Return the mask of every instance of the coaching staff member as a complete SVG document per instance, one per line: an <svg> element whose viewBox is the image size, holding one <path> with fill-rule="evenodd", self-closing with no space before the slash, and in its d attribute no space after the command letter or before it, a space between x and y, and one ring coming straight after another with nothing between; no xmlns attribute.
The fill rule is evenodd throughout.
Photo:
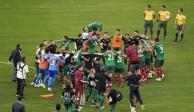
<svg viewBox="0 0 194 112"><path fill-rule="evenodd" d="M12 51L10 56L8 62L11 62L13 59L13 74L12 81L16 81L16 67L18 62L20 62L21 58L21 50L22 52L21 45L19 44L17 44L15 49Z"/></svg>
<svg viewBox="0 0 194 112"><path fill-rule="evenodd" d="M134 97L136 97L140 104L142 109L144 108L143 104L139 90L139 85L141 85L141 80L140 82L141 77L140 74L134 73L137 71L134 69L135 68L131 69L131 73L128 74L130 75L126 77L126 81L128 81L129 91L130 91L129 98L130 102L132 107L135 107L135 102L132 101L134 101Z"/></svg>

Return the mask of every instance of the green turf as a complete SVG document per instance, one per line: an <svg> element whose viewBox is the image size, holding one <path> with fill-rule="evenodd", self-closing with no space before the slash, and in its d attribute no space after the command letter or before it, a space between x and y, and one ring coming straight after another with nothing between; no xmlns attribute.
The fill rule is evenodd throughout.
<svg viewBox="0 0 194 112"><path fill-rule="evenodd" d="M65 34L74 37L81 31L82 27L88 23L96 21L100 21L104 24L103 31L114 32L116 28L120 28L123 33L131 33L137 29L143 32L143 12L146 4L151 4L156 13L158 12L160 5L165 4L172 14L172 18L168 25L168 32L167 40L164 42L165 46L165 66L164 66L167 77L163 82L159 83L153 80L147 81L144 87L141 88L145 108L144 112L190 112L194 110L194 95L193 97L194 89L194 83L193 78L194 68L193 60L194 42L193 33L194 25L194 18L193 13L194 9L192 0L145 0L147 1L139 0L0 0L0 61L7 61L11 50L14 48L16 43L21 42L23 50L23 54L27 57L28 64L33 66L33 63L36 46L44 39L60 39ZM56 93L54 98L49 100L44 100L39 97L40 94L47 93L45 89L27 86L25 89L26 100L25 98L24 102L27 112L52 112L56 103L62 103L60 99L60 92L57 86L54 93ZM10 112L12 103L16 100L15 93L16 83L11 82L10 78L12 70L12 66L0 64L0 112ZM175 15L179 7L183 7L187 18L187 23L185 31L184 43L173 43L172 41L174 36L175 28L173 27ZM118 112L129 112L128 93L127 87L120 90L122 90L124 94L124 100L118 103L116 110ZM28 84L33 80L34 71L32 70L28 76L27 82ZM83 112L97 111L87 105ZM154 26L156 31L156 21ZM104 111L107 112L108 108ZM64 111L64 106L62 110Z"/></svg>

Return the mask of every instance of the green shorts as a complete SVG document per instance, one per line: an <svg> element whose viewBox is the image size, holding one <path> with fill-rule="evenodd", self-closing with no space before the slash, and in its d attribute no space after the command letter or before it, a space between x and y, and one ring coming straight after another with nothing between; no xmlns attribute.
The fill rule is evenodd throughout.
<svg viewBox="0 0 194 112"><path fill-rule="evenodd" d="M146 65L150 65L151 64L151 60L152 59L149 58L145 59L145 61Z"/></svg>
<svg viewBox="0 0 194 112"><path fill-rule="evenodd" d="M141 60L139 66L141 68L145 68L146 66L146 62L145 61L141 62Z"/></svg>
<svg viewBox="0 0 194 112"><path fill-rule="evenodd" d="M105 66L105 71L108 72L113 72L114 68L114 66Z"/></svg>
<svg viewBox="0 0 194 112"><path fill-rule="evenodd" d="M122 69L124 68L115 68L115 73L119 73L122 74L124 70Z"/></svg>
<svg viewBox="0 0 194 112"><path fill-rule="evenodd" d="M65 75L69 72L70 66L71 65L65 65L63 68L64 73Z"/></svg>
<svg viewBox="0 0 194 112"><path fill-rule="evenodd" d="M164 63L164 60L158 60L155 62L155 66L158 67L162 67Z"/></svg>
<svg viewBox="0 0 194 112"><path fill-rule="evenodd" d="M136 71L139 67L139 64L130 64L130 69L135 69Z"/></svg>

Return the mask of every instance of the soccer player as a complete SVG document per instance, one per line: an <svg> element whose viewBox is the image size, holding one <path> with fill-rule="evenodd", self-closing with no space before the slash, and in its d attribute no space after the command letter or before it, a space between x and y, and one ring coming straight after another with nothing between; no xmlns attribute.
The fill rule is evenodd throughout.
<svg viewBox="0 0 194 112"><path fill-rule="evenodd" d="M65 107L67 112L72 112L73 110L72 111L73 103L73 99L72 101L74 93L73 92L70 86L71 85L66 85L63 91L62 90L62 94L61 99L62 97L64 101L64 105Z"/></svg>
<svg viewBox="0 0 194 112"><path fill-rule="evenodd" d="M89 31L90 32L96 29L97 29L98 33L99 32L102 30L103 24L101 22L95 22L88 24L87 27Z"/></svg>
<svg viewBox="0 0 194 112"><path fill-rule="evenodd" d="M74 53L73 60L76 64L76 68L77 67L81 65L81 57L82 53L80 48L79 50L72 52Z"/></svg>
<svg viewBox="0 0 194 112"><path fill-rule="evenodd" d="M157 19L158 25L157 38L161 37L160 36L160 31L162 27L164 30L164 35L163 39L165 39L167 34L167 22L169 21L170 17L171 16L169 11L166 10L166 6L164 5L162 5L160 11L159 10L158 21Z"/></svg>
<svg viewBox="0 0 194 112"><path fill-rule="evenodd" d="M184 29L186 20L186 16L184 15L183 10L181 7L178 11L178 15L177 13L175 22L176 26L177 29L176 30L175 38L174 42L176 42L178 38L178 35L182 36L181 37L180 41L182 42L184 34Z"/></svg>
<svg viewBox="0 0 194 112"><path fill-rule="evenodd" d="M90 70L88 82L89 93L86 97L86 101L89 101L87 100L91 99L91 106L94 106L95 92L96 92L95 89L95 84L96 86L95 79L95 69L93 68Z"/></svg>
<svg viewBox="0 0 194 112"><path fill-rule="evenodd" d="M117 85L118 86L122 86L123 88L123 70L124 72L123 65L123 56L121 51L122 50L118 51L116 56L115 63L115 77Z"/></svg>
<svg viewBox="0 0 194 112"><path fill-rule="evenodd" d="M96 41L97 37L98 36L94 35L88 39L89 48L88 51L90 53L95 53L96 51Z"/></svg>
<svg viewBox="0 0 194 112"><path fill-rule="evenodd" d="M157 71L158 78L155 80L160 81L161 81L164 76L163 67L162 69L164 62L164 47L162 43L158 41L160 40L157 38L155 40L155 43L153 47L153 51L155 59L156 73Z"/></svg>
<svg viewBox="0 0 194 112"><path fill-rule="evenodd" d="M41 43L40 48L41 52L40 50L41 54L39 56L39 74L35 82L35 87L40 87L38 86L42 85L41 78L42 80L42 77L46 76L48 73L48 69L47 71L48 65L48 61L47 63L46 57L48 52L48 48L47 50L45 50L45 46L42 44Z"/></svg>
<svg viewBox="0 0 194 112"><path fill-rule="evenodd" d="M150 29L151 39L153 38L153 19L155 18L155 14L153 10L152 11L152 6L151 5L147 5L147 8L144 12L144 25L145 31L144 32L146 36L147 32L148 27Z"/></svg>
<svg viewBox="0 0 194 112"><path fill-rule="evenodd" d="M62 56L58 57L59 56L55 56L53 51L50 51L50 55L48 55L47 60L49 64L48 70L49 74L48 72L49 76L48 87L48 91L52 91L52 87L54 84L56 78L57 70L57 62L59 61L64 63L66 58Z"/></svg>
<svg viewBox="0 0 194 112"><path fill-rule="evenodd" d="M103 53L107 51L108 49L108 47L110 43L110 38L108 36L108 32L104 32L104 34L101 40L100 39L101 49L101 53Z"/></svg>
<svg viewBox="0 0 194 112"><path fill-rule="evenodd" d="M140 62L139 66L141 75L141 79L142 81L146 81L147 80L146 71L146 65L144 51L145 53L145 48L144 47L146 46L143 46L143 41L139 41L139 45L137 46L137 50Z"/></svg>
<svg viewBox="0 0 194 112"><path fill-rule="evenodd" d="M110 46L108 46L108 50L106 51L104 55L105 59L105 67L106 73L107 71L109 75L112 76L113 70L114 70L115 62L115 55L112 51Z"/></svg>
<svg viewBox="0 0 194 112"><path fill-rule="evenodd" d="M130 44L131 43L131 39L130 34L126 34L125 37L126 38L123 38L124 45L124 49L123 50L125 56L126 54L126 50ZM126 66L127 64L127 58L124 58L124 62Z"/></svg>
<svg viewBox="0 0 194 112"><path fill-rule="evenodd" d="M131 40L130 44L136 44L137 45L142 38L139 34L139 31L137 30L135 30L132 37L130 38Z"/></svg>

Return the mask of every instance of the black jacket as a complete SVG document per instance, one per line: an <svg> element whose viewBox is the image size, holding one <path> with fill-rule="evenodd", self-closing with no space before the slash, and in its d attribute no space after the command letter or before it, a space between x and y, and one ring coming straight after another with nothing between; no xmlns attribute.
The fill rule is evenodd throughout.
<svg viewBox="0 0 194 112"><path fill-rule="evenodd" d="M100 93L101 92L105 92L106 88L105 89L106 83L106 77L104 73L105 72L99 72L101 73L96 73L95 77L96 83L96 90Z"/></svg>
<svg viewBox="0 0 194 112"><path fill-rule="evenodd" d="M129 76L127 76L125 80L128 81L128 86L132 86L130 85L134 86L138 86L137 87L140 85L140 81L141 77L140 74L133 74Z"/></svg>
<svg viewBox="0 0 194 112"><path fill-rule="evenodd" d="M20 48L16 48L16 49L12 51L10 57L9 56L9 61L12 61L13 59L13 63L16 64L21 61L21 49Z"/></svg>
<svg viewBox="0 0 194 112"><path fill-rule="evenodd" d="M12 107L12 112L25 112L25 108L24 105L17 101L17 102L14 103Z"/></svg>
<svg viewBox="0 0 194 112"><path fill-rule="evenodd" d="M114 104L118 103L117 102L116 97L116 90L115 89L111 89L107 96L110 100L111 97L110 103L109 101L109 105Z"/></svg>

